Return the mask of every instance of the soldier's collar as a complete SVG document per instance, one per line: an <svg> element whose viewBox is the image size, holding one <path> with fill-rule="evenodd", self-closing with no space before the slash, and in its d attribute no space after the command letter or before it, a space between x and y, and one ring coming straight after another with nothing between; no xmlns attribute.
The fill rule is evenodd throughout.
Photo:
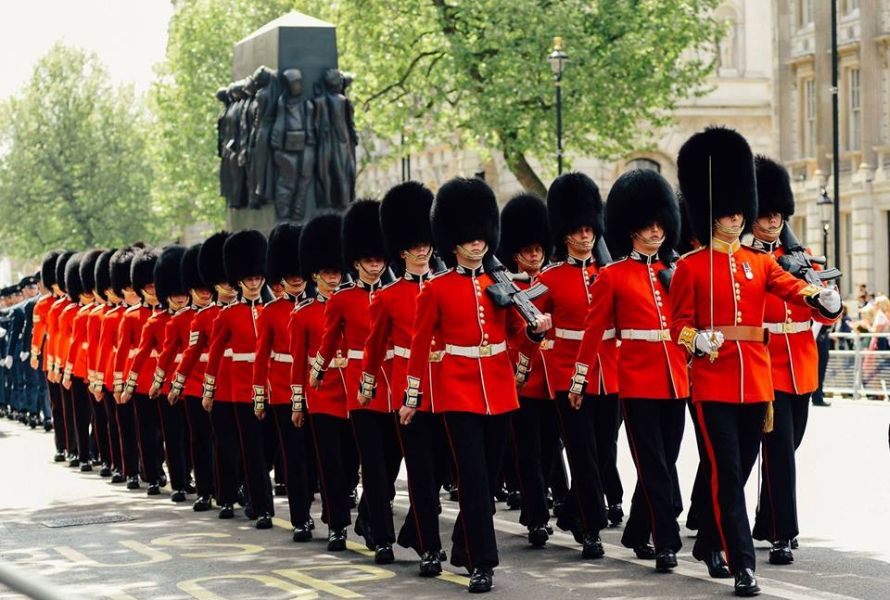
<svg viewBox="0 0 890 600"><path fill-rule="evenodd" d="M430 270L420 275L413 274L406 271L403 277L406 280L410 282L424 282L430 279L431 274Z"/></svg>
<svg viewBox="0 0 890 600"><path fill-rule="evenodd" d="M250 305L254 305L263 304L262 296L261 296L254 300L250 300L242 296L240 299L240 302L246 304Z"/></svg>
<svg viewBox="0 0 890 600"><path fill-rule="evenodd" d="M323 304L329 300L329 297L324 295L320 293L317 293L315 297L316 301Z"/></svg>
<svg viewBox="0 0 890 600"><path fill-rule="evenodd" d="M635 261L649 265L653 264L659 260L658 252L657 251L651 255L646 254L638 251L634 249L630 252L629 258Z"/></svg>
<svg viewBox="0 0 890 600"><path fill-rule="evenodd" d="M455 269L458 274L470 277L477 277L481 276L484 272L484 268L481 266L475 269L471 269L458 264Z"/></svg>
<svg viewBox="0 0 890 600"><path fill-rule="evenodd" d="M591 256L586 259L579 259L574 257L569 254L566 258L565 263L571 266L585 268L593 264L595 259Z"/></svg>
<svg viewBox="0 0 890 600"><path fill-rule="evenodd" d="M725 242L714 237L711 238L711 248L715 251L727 254L736 253L740 249L741 245L740 241L737 237L732 243Z"/></svg>
<svg viewBox="0 0 890 600"><path fill-rule="evenodd" d="M364 282L360 277L355 281L355 286L361 289L367 290L369 292L374 292L378 290L382 287L382 280L378 279L379 280L371 284Z"/></svg>
<svg viewBox="0 0 890 600"><path fill-rule="evenodd" d="M770 253L774 253L781 245L780 239L778 238L772 242L768 242L761 240L755 236L754 236L752 240L751 247L760 250Z"/></svg>

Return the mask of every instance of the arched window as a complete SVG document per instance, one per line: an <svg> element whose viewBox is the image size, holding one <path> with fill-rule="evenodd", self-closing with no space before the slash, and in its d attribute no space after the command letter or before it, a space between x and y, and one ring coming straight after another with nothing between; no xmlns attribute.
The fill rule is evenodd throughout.
<svg viewBox="0 0 890 600"><path fill-rule="evenodd" d="M641 158L643 157L630 160L626 165L626 169L627 171L636 169L651 170L661 173L661 164L654 160L649 158Z"/></svg>

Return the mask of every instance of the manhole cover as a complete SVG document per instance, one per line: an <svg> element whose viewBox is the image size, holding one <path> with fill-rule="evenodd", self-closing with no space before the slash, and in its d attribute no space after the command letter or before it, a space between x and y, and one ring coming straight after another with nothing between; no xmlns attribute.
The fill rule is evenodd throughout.
<svg viewBox="0 0 890 600"><path fill-rule="evenodd" d="M87 525L123 522L133 520L133 517L127 515L122 513L94 513L92 514L83 514L53 518L41 521L41 524L49 528L56 528Z"/></svg>

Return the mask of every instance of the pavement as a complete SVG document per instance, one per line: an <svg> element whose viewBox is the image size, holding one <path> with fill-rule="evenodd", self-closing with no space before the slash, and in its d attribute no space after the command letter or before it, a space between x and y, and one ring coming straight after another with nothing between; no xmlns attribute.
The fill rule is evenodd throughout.
<svg viewBox="0 0 890 600"><path fill-rule="evenodd" d="M351 530L347 552L326 552L326 527L320 523L318 501L313 506L319 527L314 541L301 545L291 542L289 523L277 516L274 529L258 532L239 510L235 519L221 522L214 512L194 513L189 505L173 505L165 489L161 496L147 497L144 490L133 491L52 461L52 436L2 419L0 429L0 566L13 567L18 573L55 587L60 598L199 600L349 598L445 598L466 593L466 572L450 566L444 575L430 580L417 577L417 558L411 551L396 547L396 563L379 567ZM798 489L801 535L794 565L774 568L766 562L766 545L758 544L758 578L765 598L800 600L886 599L890 597L890 455L888 448L889 403L836 401L830 408L811 407L807 433L798 455ZM495 588L488 597L520 600L601 598L620 599L673 598L687 600L732 596L731 580L712 580L690 554L694 533L684 529L684 545L674 574L655 574L652 562L637 560L631 551L620 546L621 527L603 531L606 559L582 561L578 547L568 534L557 532L544 550L529 549L518 515L501 504L495 519L502 564L495 572ZM686 501L689 495L697 462L692 425L688 423L678 468ZM635 476L623 432L619 441L619 466L624 486L627 511ZM447 542L458 507L443 496L442 537ZM408 497L401 479L395 503L397 528L405 518ZM754 474L748 484L749 510L754 510L758 480ZM23 597L0 586L0 600ZM285 499L276 497L277 514L287 516Z"/></svg>

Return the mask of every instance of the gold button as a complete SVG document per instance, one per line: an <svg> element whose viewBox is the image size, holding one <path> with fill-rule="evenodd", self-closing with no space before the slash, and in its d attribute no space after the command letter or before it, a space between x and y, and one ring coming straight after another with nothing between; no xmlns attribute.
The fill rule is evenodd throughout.
<svg viewBox="0 0 890 600"><path fill-rule="evenodd" d="M742 321L741 317L740 317L736 319L736 323L738 324L742 322Z"/></svg>
<svg viewBox="0 0 890 600"><path fill-rule="evenodd" d="M485 324L485 320L484 318L480 318L479 320L481 324Z"/></svg>
<svg viewBox="0 0 890 600"><path fill-rule="evenodd" d="M663 305L663 303L659 301L658 303L657 301L657 306L662 307Z"/></svg>

